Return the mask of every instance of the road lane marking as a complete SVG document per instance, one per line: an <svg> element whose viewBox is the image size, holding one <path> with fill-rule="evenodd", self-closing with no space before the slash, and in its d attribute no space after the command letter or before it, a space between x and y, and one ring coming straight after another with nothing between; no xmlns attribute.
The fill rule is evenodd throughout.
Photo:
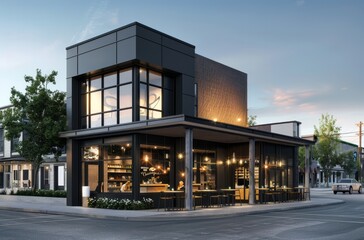
<svg viewBox="0 0 364 240"><path fill-rule="evenodd" d="M73 219L62 219L50 221L45 221L33 222L15 223L9 224L11 223L7 224L0 224L0 227L8 226L23 225L31 225L45 223L61 222L68 221L85 220L85 218L75 218Z"/></svg>
<svg viewBox="0 0 364 240"><path fill-rule="evenodd" d="M338 217L349 218L353 218L364 219L364 215L363 217L350 215L342 215L326 214L317 214L301 213L287 213L285 214L294 215L298 215L303 216L301 215L314 216L333 217Z"/></svg>
<svg viewBox="0 0 364 240"><path fill-rule="evenodd" d="M323 220L319 219L307 218L294 217L276 216L270 216L260 215L260 217L265 218L271 218L288 219L305 220L310 221L308 220L313 220L319 222L328 222L345 223L349 223L364 224L364 221L356 221L344 220L340 220L322 219Z"/></svg>
<svg viewBox="0 0 364 240"><path fill-rule="evenodd" d="M40 216L28 217L12 218L4 218L6 219L2 218L1 217L0 222L5 221L9 221L24 220L34 219L49 218L54 218L54 216L48 215L48 216L46 215L44 216Z"/></svg>

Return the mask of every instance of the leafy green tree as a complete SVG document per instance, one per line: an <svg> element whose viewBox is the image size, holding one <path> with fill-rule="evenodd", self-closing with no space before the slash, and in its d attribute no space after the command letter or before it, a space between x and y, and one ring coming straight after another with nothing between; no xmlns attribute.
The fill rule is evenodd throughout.
<svg viewBox="0 0 364 240"><path fill-rule="evenodd" d="M57 71L52 71L50 75L42 75L41 70L37 69L35 79L31 76L25 76L25 81L27 85L24 93L18 91L13 87L11 91L10 101L12 106L0 113L0 119L5 130L5 136L7 140L19 138L22 134L23 138L18 144L16 149L22 157L31 162L33 171L32 186L35 192L39 167L44 161L43 156L52 152L57 160L61 153L59 150L64 147L65 143L64 139L59 138L59 132L66 130L66 114L65 93L57 90L53 91L48 88L48 84L56 84L55 78L57 75Z"/></svg>
<svg viewBox="0 0 364 240"><path fill-rule="evenodd" d="M341 128L336 125L336 119L331 115L326 114L321 116L319 127L314 126L315 132L316 137L317 136L318 140L315 145L314 152L314 156L319 162L323 170L325 180L328 188L328 179L332 172L332 169L338 164L340 164L340 157L337 152L339 140L339 135Z"/></svg>
<svg viewBox="0 0 364 240"><path fill-rule="evenodd" d="M249 115L248 118L248 126L255 126L256 125L256 121L257 117L256 115Z"/></svg>
<svg viewBox="0 0 364 240"><path fill-rule="evenodd" d="M303 170L305 169L305 147L301 147L303 146L299 147L298 156L299 164L299 168Z"/></svg>
<svg viewBox="0 0 364 240"><path fill-rule="evenodd" d="M341 168L342 167L346 174L351 175L353 174L356 169L357 166L356 162L357 163L356 159L354 159L353 155L353 151L347 151L349 152L341 153L339 158L341 159L340 164Z"/></svg>

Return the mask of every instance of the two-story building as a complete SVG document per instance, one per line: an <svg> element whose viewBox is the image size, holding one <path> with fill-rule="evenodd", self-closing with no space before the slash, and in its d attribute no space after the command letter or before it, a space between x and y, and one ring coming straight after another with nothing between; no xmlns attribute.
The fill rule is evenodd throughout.
<svg viewBox="0 0 364 240"><path fill-rule="evenodd" d="M8 140L4 137L6 131L0 123L0 191L8 193L17 191L19 189L26 189L31 187L33 182L33 172L31 163L19 155L19 154L16 150L16 146L19 141L22 141L24 134L21 134L19 138ZM57 161L52 153L44 156L44 161L39 170L37 182L37 186L39 189L62 190L66 190L66 154L64 149L63 153ZM0 111L2 111L12 106L5 106L0 108Z"/></svg>
<svg viewBox="0 0 364 240"><path fill-rule="evenodd" d="M312 181L311 186L318 187L323 187L330 186L334 183L336 183L342 178L354 178L358 179L358 174L356 169L352 172L346 172L340 165L336 165L332 170L331 174L328 178L328 183L325 180L324 172L320 164L318 159L313 158L312 161L310 170L312 175L311 180ZM338 141L336 152L339 154L350 152L352 152L353 156L352 160L354 165L358 164L357 163L358 146L352 143L341 140ZM303 139L314 140L315 136L313 135L309 135L307 136L303 136Z"/></svg>
<svg viewBox="0 0 364 240"><path fill-rule="evenodd" d="M76 44L67 48L67 99L68 131L60 134L67 139L67 153L68 205L82 205L82 186L89 186L93 195L137 199L148 197L156 199L160 191L177 187L177 183L183 180L185 186L186 208L191 210L192 192L196 189L244 188L243 200L255 202L255 188L263 186L273 188L298 186L298 167L297 150L299 146L307 146L313 143L298 136L290 136L255 129L247 127L247 74L219 63L195 53L195 46L136 22ZM121 185L131 181L131 190L125 192L121 191Z"/></svg>

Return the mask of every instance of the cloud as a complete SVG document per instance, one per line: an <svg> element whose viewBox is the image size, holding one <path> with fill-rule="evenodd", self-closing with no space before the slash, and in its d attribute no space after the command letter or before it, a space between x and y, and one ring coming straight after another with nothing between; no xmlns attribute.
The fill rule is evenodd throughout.
<svg viewBox="0 0 364 240"><path fill-rule="evenodd" d="M311 103L309 103L311 97L312 97L318 94L315 90L287 90L279 88L276 89L274 89L271 98L273 105L278 109L284 110L285 111L295 109L293 110L297 110L297 107L303 110L310 110L308 109L314 110L316 106Z"/></svg>
<svg viewBox="0 0 364 240"><path fill-rule="evenodd" d="M108 1L99 1L96 5L92 5L89 9L86 14L86 18L89 19L86 25L79 34L73 37L72 41L76 41L79 42L87 39L105 31L105 29L119 25L119 9L108 9Z"/></svg>

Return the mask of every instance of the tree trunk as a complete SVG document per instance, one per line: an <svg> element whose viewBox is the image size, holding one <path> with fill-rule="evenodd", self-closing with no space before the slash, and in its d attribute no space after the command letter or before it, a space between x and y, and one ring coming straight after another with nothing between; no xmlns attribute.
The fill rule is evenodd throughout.
<svg viewBox="0 0 364 240"><path fill-rule="evenodd" d="M37 185L38 181L38 174L40 166L40 164L37 164L33 162L32 164L33 168L33 179L32 186L33 192L35 192L38 186L37 187L38 183Z"/></svg>
<svg viewBox="0 0 364 240"><path fill-rule="evenodd" d="M325 174L325 179L326 187L329 187L329 185L328 178L329 180L328 174Z"/></svg>

